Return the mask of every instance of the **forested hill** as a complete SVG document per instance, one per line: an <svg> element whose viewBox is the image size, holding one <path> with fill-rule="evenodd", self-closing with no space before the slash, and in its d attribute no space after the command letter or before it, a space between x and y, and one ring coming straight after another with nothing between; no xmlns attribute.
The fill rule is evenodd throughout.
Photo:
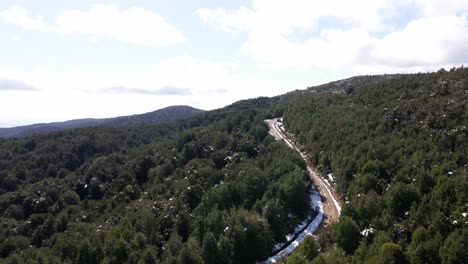
<svg viewBox="0 0 468 264"><path fill-rule="evenodd" d="M171 106L148 113L128 116L124 116L112 118L96 119L80 119L60 122L37 124L8 128L0 128L0 137L6 138L11 137L24 137L36 134L41 134L68 129L103 125L119 127L120 126L131 126L147 124L155 124L164 122L168 122L198 114L203 112L203 110L198 109L188 106Z"/></svg>
<svg viewBox="0 0 468 264"><path fill-rule="evenodd" d="M311 155L312 162L321 169L324 175L331 173L346 205L343 210L340 222L320 234L317 246L313 243L303 247L288 259L288 263L394 263L468 263L468 158L468 69L453 69L448 72L442 70L436 73L394 76L372 84L365 85L344 94L328 94L306 97L298 100L288 108L284 115L285 126L296 135L298 140ZM306 253L320 247L324 252L317 257L318 252L311 255Z"/></svg>
<svg viewBox="0 0 468 264"><path fill-rule="evenodd" d="M284 263L467 263L468 161L467 109L468 91L468 69L461 68L429 74L360 76L271 98L260 98L242 101L218 110L210 111L171 123L136 126L82 128L22 138L0 139L0 262L8 263L253 263L264 260L271 254L274 243L284 241L286 235L311 212L307 205L308 180L304 163L296 153L270 137L264 119L283 116L286 129L296 134L298 142L311 154L311 160L325 174L331 173L344 202L341 221L318 233L318 242L308 238Z"/></svg>
<svg viewBox="0 0 468 264"><path fill-rule="evenodd" d="M96 127L57 132L25 138L0 140L0 213L0 257L4 263L28 263L34 261L49 263L203 263L251 263L265 259L270 255L274 242L285 241L285 236L308 215L308 183L304 164L294 152L268 136L268 130L263 121L267 112L255 106L259 100L238 103L228 108L201 114L175 123L129 127Z"/></svg>

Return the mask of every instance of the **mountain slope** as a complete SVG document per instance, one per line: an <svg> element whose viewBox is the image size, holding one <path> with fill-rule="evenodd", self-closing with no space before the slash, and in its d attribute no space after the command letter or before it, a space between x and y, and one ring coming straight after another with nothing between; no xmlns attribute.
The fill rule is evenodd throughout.
<svg viewBox="0 0 468 264"><path fill-rule="evenodd" d="M104 125L117 127L122 126L131 126L147 124L155 124L163 122L168 122L198 114L203 112L203 110L198 109L187 106L171 106L152 112L128 116L124 116L112 118L98 119L80 119L61 122L46 123L29 125L10 128L0 128L0 137L6 138L11 137L23 137L35 134L41 134L68 129L84 127Z"/></svg>
<svg viewBox="0 0 468 264"><path fill-rule="evenodd" d="M298 141L310 154L311 162L325 174L330 174L345 203L340 221L319 236L319 245L306 246L291 257L291 263L387 263L467 263L468 255L463 247L468 243L468 226L467 222L468 198L468 69L461 68L427 74L402 75L363 86L347 94L324 94L320 96L302 98L289 107L284 116L285 127L296 135ZM324 252L314 259L302 257L316 246Z"/></svg>
<svg viewBox="0 0 468 264"><path fill-rule="evenodd" d="M147 124L155 124L165 122L175 121L175 120L192 116L204 112L203 110L198 109L188 106L171 106L153 112L142 114L112 118L103 120L104 124L117 127L127 126L131 126Z"/></svg>
<svg viewBox="0 0 468 264"><path fill-rule="evenodd" d="M365 76L323 85L324 89L314 93L315 88L292 92L282 96L241 101L221 109L210 111L171 123L116 127L102 126L69 130L17 139L0 139L0 262L5 263L251 263L265 260L272 252L272 245L283 241L310 212L307 201L309 187L305 164L299 155L269 135L264 119L283 116L285 126L310 156L310 162L316 165L340 194L343 204L340 220L322 229L316 241L308 238L286 262L291 263L423 263L466 263L468 185L467 166L467 133L468 69L461 68L437 73L390 76Z"/></svg>
<svg viewBox="0 0 468 264"><path fill-rule="evenodd" d="M148 258L161 259L168 263L200 263L202 242L196 239L205 239L205 254L212 252L213 263L249 263L268 258L274 241L282 241L287 233L308 214L308 180L302 172L306 167L293 151L268 137L268 130L263 123L264 115L253 108L235 111L231 106L229 114L221 110L202 114L205 119L224 117L203 127L186 129L198 116L170 124L150 125L135 127L92 127L58 132L21 139L0 140L0 216L2 232L5 236L0 236L0 258L8 258L8 262L18 257L15 252L27 251L29 262L38 254L45 254L49 263L78 262L81 249L94 256L92 262L131 263L149 253ZM217 253L217 240L226 247ZM87 243L92 244L94 249L86 250ZM216 247L208 246L212 241Z"/></svg>

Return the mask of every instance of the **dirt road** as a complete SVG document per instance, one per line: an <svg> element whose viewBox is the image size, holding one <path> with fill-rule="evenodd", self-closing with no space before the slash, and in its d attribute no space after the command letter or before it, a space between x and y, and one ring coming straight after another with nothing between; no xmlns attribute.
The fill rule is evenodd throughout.
<svg viewBox="0 0 468 264"><path fill-rule="evenodd" d="M277 118L273 119L267 120L266 121L270 129L269 133L274 136L276 140L285 142L289 147L295 150L299 153L306 163L308 172L310 176L318 190L321 196L322 200L324 217L323 220L323 225L327 225L329 223L338 221L341 211L341 207L339 201L338 196L336 192L330 184L321 176L317 170L311 163L308 158L308 155L295 143L293 139L293 135L287 132L284 128L281 118Z"/></svg>

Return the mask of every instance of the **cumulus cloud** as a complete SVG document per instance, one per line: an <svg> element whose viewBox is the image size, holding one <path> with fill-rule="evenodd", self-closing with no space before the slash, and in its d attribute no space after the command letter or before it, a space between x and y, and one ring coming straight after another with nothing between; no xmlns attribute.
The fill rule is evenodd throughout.
<svg viewBox="0 0 468 264"><path fill-rule="evenodd" d="M169 23L162 17L155 13L139 7L133 7L123 10L114 5L108 4L95 4L90 9L85 11L75 10L65 10L56 17L54 21L50 23L46 23L42 17L33 17L23 8L16 5L12 6L7 9L0 12L0 17L5 23L17 26L27 30L37 30L56 33L66 35L81 35L92 39L107 38L138 45L151 46L157 47L171 45L183 42L184 38L175 26Z"/></svg>
<svg viewBox="0 0 468 264"><path fill-rule="evenodd" d="M457 16L438 16L434 17L425 17L411 21L403 30L390 33L381 38L372 38L368 55L363 62L368 63L385 64L398 66L409 67L420 65L434 65L451 64L458 65L468 61L468 29L468 22L465 18Z"/></svg>
<svg viewBox="0 0 468 264"><path fill-rule="evenodd" d="M13 5L7 9L0 12L0 17L5 23L18 26L24 29L33 30L44 30L46 27L45 23L42 17L31 17L28 12L28 11L17 5Z"/></svg>
<svg viewBox="0 0 468 264"><path fill-rule="evenodd" d="M202 8L196 10L195 13L205 22L212 25L216 28L220 30L228 32L235 33L239 31L243 31L248 29L249 25L253 24L252 19L254 15L254 11L241 5L239 9L232 12L229 12L223 8L210 9L206 9Z"/></svg>
<svg viewBox="0 0 468 264"><path fill-rule="evenodd" d="M236 10L226 10L223 8L209 9L201 8L194 12L204 21L220 29L227 31L236 31L240 30L253 31L269 31L272 33L276 33L288 35L298 31L304 31L312 29L320 23L320 19L333 17L341 20L350 25L371 30L376 30L384 28L384 19L392 16L395 12L394 6L399 6L402 0L396 0L391 3L389 0L358 0L354 1L336 0L320 1L322 0L292 0L288 1L274 0L253 0L250 7L242 6Z"/></svg>
<svg viewBox="0 0 468 264"><path fill-rule="evenodd" d="M342 68L369 68L373 66L389 69L399 69L407 67L432 69L441 65L459 65L468 61L468 50L466 46L468 35L468 2L460 0L447 2L439 0L360 0L356 1L336 0L321 1L317 0L294 0L290 1L262 0L253 0L249 6L242 6L234 10L218 9L198 9L195 13L207 24L216 29L234 34L246 34L246 39L241 49L262 66L276 68L299 67L312 67L337 69ZM405 12L413 15L404 17ZM331 19L334 23L326 23L326 21Z"/></svg>
<svg viewBox="0 0 468 264"><path fill-rule="evenodd" d="M35 87L20 81L8 79L0 79L0 91L36 91L40 90Z"/></svg>

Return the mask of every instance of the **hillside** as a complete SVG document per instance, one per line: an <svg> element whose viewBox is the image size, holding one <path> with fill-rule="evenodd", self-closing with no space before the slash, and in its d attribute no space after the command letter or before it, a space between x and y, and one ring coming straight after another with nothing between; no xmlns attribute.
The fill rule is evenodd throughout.
<svg viewBox="0 0 468 264"><path fill-rule="evenodd" d="M264 119L283 116L286 129L295 134L297 143L308 153L311 161L339 192L343 205L341 219L318 232L317 241L307 238L291 256L280 261L292 263L466 263L468 258L464 245L468 244L467 214L468 192L468 116L468 69L460 68L428 74L360 76L271 98L260 98L241 101L221 109L206 112L170 123L135 126L100 126L62 131L22 138L0 139L0 256L2 263L253 263L266 260L273 253L273 244L286 241L285 237L314 210L307 207L310 187L305 163L297 153L269 135Z"/></svg>
<svg viewBox="0 0 468 264"><path fill-rule="evenodd" d="M167 262L201 263L201 257L211 252L214 263L233 261L237 263L248 263L268 257L274 241L283 241L284 237L307 213L307 178L302 172L304 165L293 152L267 136L267 129L263 123L264 115L254 108L236 111L232 108L211 112L172 124L117 128L109 127L84 128L19 139L0 140L2 190L0 199L2 236L0 247L0 257L8 257L7 261L46 258L50 264L68 261L83 263L105 262L120 263L125 260L131 263L143 257L148 264L161 259ZM217 120L198 128L186 129L191 126L201 125L198 120ZM218 253L213 250L212 243L223 241ZM15 254L23 251L33 255L25 258ZM272 209L262 210L266 206ZM281 221L276 218L279 213Z"/></svg>
<svg viewBox="0 0 468 264"><path fill-rule="evenodd" d="M128 116L124 116L112 118L98 119L80 119L61 122L46 123L23 126L8 128L0 128L0 137L4 138L13 137L24 137L36 134L44 134L50 132L83 127L98 126L102 125L118 127L121 126L131 126L147 124L155 124L164 122L168 122L198 114L204 111L187 106L171 106L148 113Z"/></svg>
<svg viewBox="0 0 468 264"><path fill-rule="evenodd" d="M344 263L467 263L468 257L465 248L468 242L467 216L468 204L468 71L463 68L428 74L401 75L362 86L346 94L326 94L322 96L302 98L290 106L284 115L285 127L297 135L297 140L311 154L310 159L325 175L332 174L334 183L346 204L339 223L330 227L319 236L318 245L306 246L294 254L286 263ZM306 258L301 254L319 246L324 253Z"/></svg>

